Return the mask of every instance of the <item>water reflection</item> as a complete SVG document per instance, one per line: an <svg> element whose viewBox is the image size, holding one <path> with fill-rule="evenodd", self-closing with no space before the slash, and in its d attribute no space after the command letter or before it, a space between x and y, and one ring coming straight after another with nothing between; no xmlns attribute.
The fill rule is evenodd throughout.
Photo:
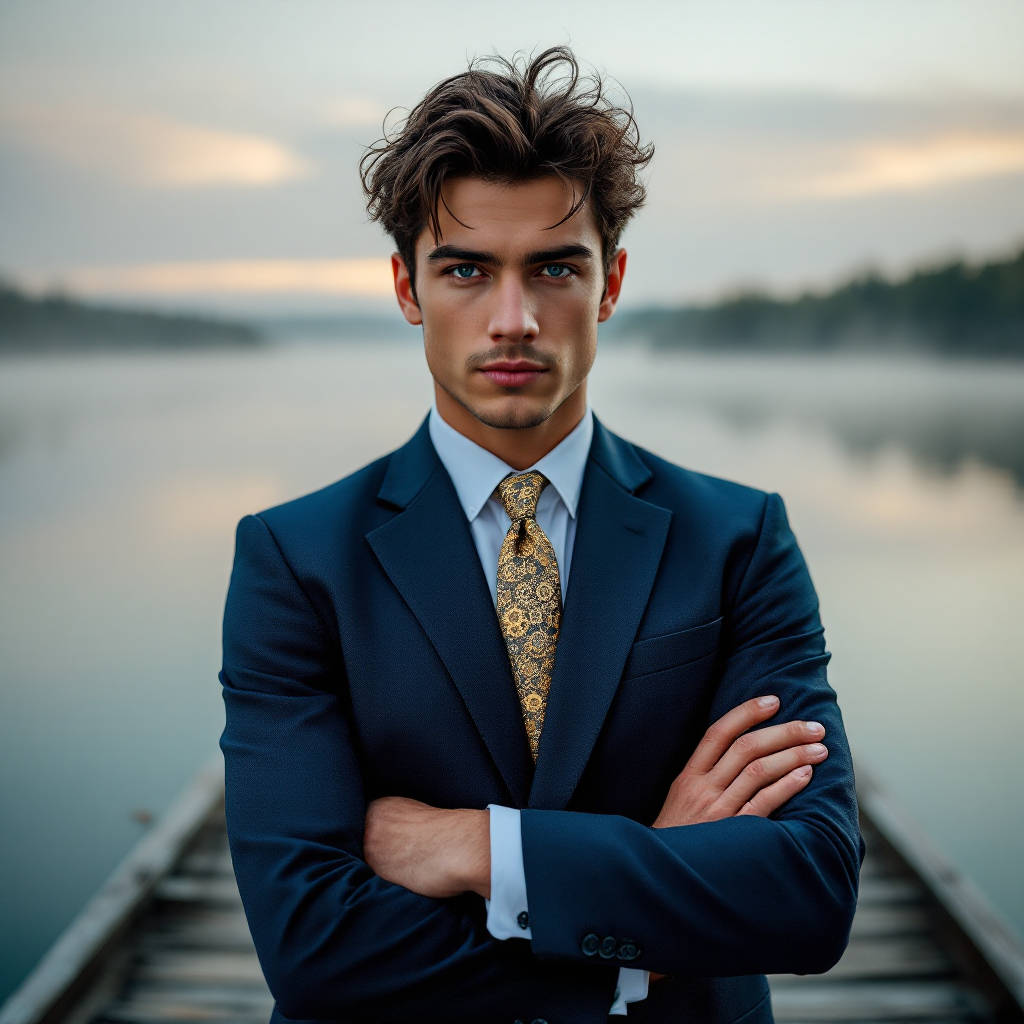
<svg viewBox="0 0 1024 1024"><path fill-rule="evenodd" d="M1024 488L1024 366L1018 363L969 363L924 359L913 360L828 357L708 357L695 354L628 353L612 349L608 357L622 367L623 385L686 406L711 410L736 427L755 432L779 420L830 432L854 455L873 456L883 449L899 447L925 468L951 474L972 461L1011 472L1019 487Z"/></svg>

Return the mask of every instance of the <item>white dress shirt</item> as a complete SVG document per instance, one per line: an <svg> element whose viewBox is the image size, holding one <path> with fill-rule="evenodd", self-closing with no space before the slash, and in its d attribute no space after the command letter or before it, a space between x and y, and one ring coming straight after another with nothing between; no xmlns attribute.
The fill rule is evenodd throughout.
<svg viewBox="0 0 1024 1024"><path fill-rule="evenodd" d="M461 505L469 521L474 543L495 603L499 553L512 522L494 491L506 476L519 472L451 427L433 407L427 424L433 445L452 481ZM538 499L536 520L552 544L557 559L563 602L565 598L577 526L577 508L593 434L593 417L589 407L578 425L560 444L531 467L549 481ZM491 898L487 905L487 929L497 939L531 939L519 810L490 804ZM622 967L610 1015L627 1015L626 1004L647 998L649 971Z"/></svg>

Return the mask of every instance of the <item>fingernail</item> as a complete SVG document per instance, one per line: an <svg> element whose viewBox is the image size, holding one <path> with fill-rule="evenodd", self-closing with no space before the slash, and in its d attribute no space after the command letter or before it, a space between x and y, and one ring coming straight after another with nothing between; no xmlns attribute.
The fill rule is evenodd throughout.
<svg viewBox="0 0 1024 1024"><path fill-rule="evenodd" d="M817 722L808 722L806 725L806 730L810 733L815 735L819 734L823 735L825 731L823 726Z"/></svg>
<svg viewBox="0 0 1024 1024"><path fill-rule="evenodd" d="M810 777L813 771L812 766L803 766L803 767L796 769L793 774L797 779L804 779Z"/></svg>
<svg viewBox="0 0 1024 1024"><path fill-rule="evenodd" d="M804 751L807 756L814 757L819 757L826 753L826 747L822 744L816 743L805 746Z"/></svg>
<svg viewBox="0 0 1024 1024"><path fill-rule="evenodd" d="M770 695L758 698L758 704L762 707L767 708L776 705L778 702L778 697Z"/></svg>

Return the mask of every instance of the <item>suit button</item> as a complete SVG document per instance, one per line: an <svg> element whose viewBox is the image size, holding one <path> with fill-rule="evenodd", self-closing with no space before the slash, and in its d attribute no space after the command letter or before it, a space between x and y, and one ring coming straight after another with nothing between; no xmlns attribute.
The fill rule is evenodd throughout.
<svg viewBox="0 0 1024 1024"><path fill-rule="evenodd" d="M590 933L584 937L581 943L581 950L584 955L589 957L597 954L600 947L600 939L596 934Z"/></svg>
<svg viewBox="0 0 1024 1024"><path fill-rule="evenodd" d="M637 959L641 952L639 946L631 940L625 939L620 945L617 952L618 958L625 961L631 961Z"/></svg>
<svg viewBox="0 0 1024 1024"><path fill-rule="evenodd" d="M543 1019L538 1018L533 1021L532 1024L547 1024L547 1022Z"/></svg>
<svg viewBox="0 0 1024 1024"><path fill-rule="evenodd" d="M517 917L517 922L520 928L524 930L529 927L529 916L527 911L521 911Z"/></svg>
<svg viewBox="0 0 1024 1024"><path fill-rule="evenodd" d="M618 943L614 936L606 936L600 943L599 951L601 958L610 959L616 955Z"/></svg>

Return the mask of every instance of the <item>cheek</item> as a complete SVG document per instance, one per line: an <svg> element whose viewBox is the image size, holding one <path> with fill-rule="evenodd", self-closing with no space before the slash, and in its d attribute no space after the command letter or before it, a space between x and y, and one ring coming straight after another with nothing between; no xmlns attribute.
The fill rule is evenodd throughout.
<svg viewBox="0 0 1024 1024"><path fill-rule="evenodd" d="M451 344L443 344L440 339L446 339L446 335L443 329L439 325L428 323L425 319L424 326L424 350L427 364L432 376L437 379L442 380L450 375L451 351Z"/></svg>
<svg viewBox="0 0 1024 1024"><path fill-rule="evenodd" d="M587 302L570 311L561 325L565 341L563 351L564 366L568 375L573 378L573 383L579 383L589 372L595 360L597 348L596 311L592 303Z"/></svg>
<svg viewBox="0 0 1024 1024"><path fill-rule="evenodd" d="M596 331L594 331L585 338L580 340L578 345L574 350L573 373L574 383L578 384L589 375L596 357L597 347Z"/></svg>
<svg viewBox="0 0 1024 1024"><path fill-rule="evenodd" d="M566 348L581 356L596 347L596 328L601 296L590 289L576 289L568 289L564 292L543 296L537 304L536 310L542 333L563 339Z"/></svg>
<svg viewBox="0 0 1024 1024"><path fill-rule="evenodd" d="M473 350L471 324L468 317L460 316L459 311L432 304L424 313L424 349L428 368L436 379L454 384L456 378L461 377L466 360Z"/></svg>

